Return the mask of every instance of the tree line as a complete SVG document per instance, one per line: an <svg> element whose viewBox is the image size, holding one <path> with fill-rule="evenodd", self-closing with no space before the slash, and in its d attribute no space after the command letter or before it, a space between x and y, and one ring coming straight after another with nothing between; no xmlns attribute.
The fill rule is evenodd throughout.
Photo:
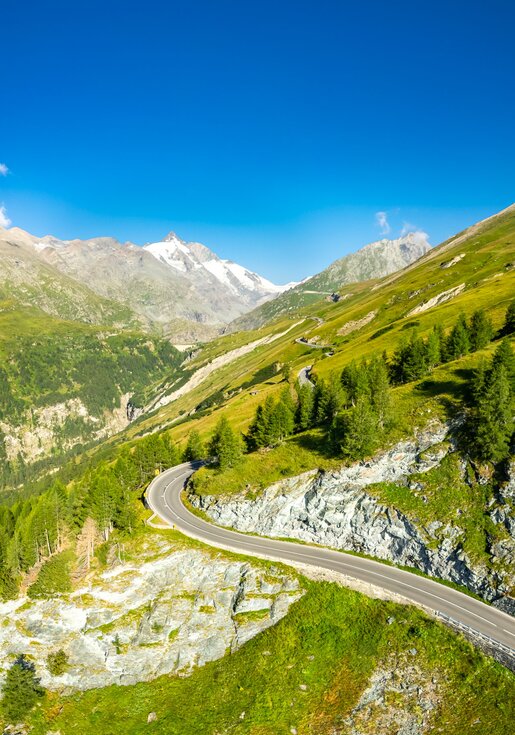
<svg viewBox="0 0 515 735"><path fill-rule="evenodd" d="M424 378L437 366L486 347L494 336L493 325L483 309L477 309L468 320L464 314L460 315L448 334L438 324L425 339L414 334L400 344L391 357L384 353L359 363L353 361L339 374L333 374L329 380L318 379L315 385L306 384L285 387L277 398L269 396L257 408L247 433L242 435L235 434L225 416L220 419L208 450L216 460L221 470L236 466L244 453L275 447L292 434L319 427L327 431L327 445L334 455L356 460L369 455L393 424L395 413L393 387ZM490 363L482 363L469 385L467 448L470 454L483 461L498 462L507 457L513 432L513 399L515 392L515 369L510 341L505 338L500 343ZM507 309L504 325L497 336L505 337L515 332L515 301Z"/></svg>

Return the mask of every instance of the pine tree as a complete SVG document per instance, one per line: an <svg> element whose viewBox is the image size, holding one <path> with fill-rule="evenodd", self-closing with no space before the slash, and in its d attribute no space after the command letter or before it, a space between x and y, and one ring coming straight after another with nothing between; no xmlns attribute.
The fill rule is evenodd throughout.
<svg viewBox="0 0 515 735"><path fill-rule="evenodd" d="M515 301L512 301L508 307L506 313L505 317L505 321L502 330L502 335L509 335L515 333Z"/></svg>
<svg viewBox="0 0 515 735"><path fill-rule="evenodd" d="M3 694L1 705L5 719L12 724L20 722L36 704L37 699L43 695L44 691L40 685L40 681L36 674L34 664L26 659L22 653L15 661L7 673L3 689Z"/></svg>
<svg viewBox="0 0 515 735"><path fill-rule="evenodd" d="M217 462L220 470L224 470L236 466L241 460L243 452L241 438L235 434L226 417L222 416L215 427L215 431L210 444L210 454L217 458Z"/></svg>
<svg viewBox="0 0 515 735"><path fill-rule="evenodd" d="M315 393L313 388L309 385L302 385L298 390L298 398L299 398L296 416L296 423L299 430L304 431L312 427L314 422Z"/></svg>
<svg viewBox="0 0 515 735"><path fill-rule="evenodd" d="M427 352L426 345L422 339L414 334L409 341L404 341L399 348L394 354L391 366L392 379L394 383L401 384L422 378L428 372Z"/></svg>
<svg viewBox="0 0 515 735"><path fill-rule="evenodd" d="M470 346L473 352L485 348L493 337L493 326L491 321L486 314L483 309L478 309L473 313L470 321L469 330Z"/></svg>
<svg viewBox="0 0 515 735"><path fill-rule="evenodd" d="M193 429L188 436L188 441L184 453L184 460L186 461L193 462L205 459L206 455L206 451L203 442L199 433L197 430Z"/></svg>
<svg viewBox="0 0 515 735"><path fill-rule="evenodd" d="M509 340L506 336L499 344L493 356L492 363L492 368L495 368L499 366L504 366L507 376L509 382L513 391L515 391L515 356Z"/></svg>
<svg viewBox="0 0 515 735"><path fill-rule="evenodd" d="M486 378L476 384L476 405L473 424L474 444L474 451L481 460L497 463L508 456L510 444L514 429L513 416L512 393L505 366L499 363L487 374Z"/></svg>
<svg viewBox="0 0 515 735"><path fill-rule="evenodd" d="M281 400L280 399L274 408L273 417L273 425L272 446L277 443L282 442L287 437L293 433L294 425L294 414L290 406Z"/></svg>
<svg viewBox="0 0 515 735"><path fill-rule="evenodd" d="M460 314L457 322L451 331L447 340L447 345L448 359L453 360L457 359L467 354L470 350L470 345L469 332L465 316L464 314Z"/></svg>
<svg viewBox="0 0 515 735"><path fill-rule="evenodd" d="M275 404L272 396L267 396L265 402L257 407L254 419L249 428L246 439L250 450L254 450L270 446L274 440L274 416Z"/></svg>
<svg viewBox="0 0 515 735"><path fill-rule="evenodd" d="M320 380L317 384L316 389L316 413L318 422L324 424L331 425L334 419L344 404L345 395L340 381L334 373L328 382Z"/></svg>
<svg viewBox="0 0 515 735"><path fill-rule="evenodd" d="M346 406L354 406L360 397L368 395L369 389L369 382L366 362L362 362L359 367L354 360L349 365L345 366L341 375L341 383L345 393L343 401Z"/></svg>
<svg viewBox="0 0 515 735"><path fill-rule="evenodd" d="M368 371L370 390L370 396L371 406L377 417L379 427L382 429L390 422L392 413L392 402L389 383L388 369L383 359L373 359L368 367Z"/></svg>
<svg viewBox="0 0 515 735"><path fill-rule="evenodd" d="M365 398L360 398L353 408L343 415L341 430L342 434L341 447L342 454L350 459L361 459L369 455L375 449L378 433L377 417L371 406L369 401Z"/></svg>
<svg viewBox="0 0 515 735"><path fill-rule="evenodd" d="M168 468L176 465L179 461L179 451L168 433L160 434L160 442L159 453L157 458L159 466Z"/></svg>

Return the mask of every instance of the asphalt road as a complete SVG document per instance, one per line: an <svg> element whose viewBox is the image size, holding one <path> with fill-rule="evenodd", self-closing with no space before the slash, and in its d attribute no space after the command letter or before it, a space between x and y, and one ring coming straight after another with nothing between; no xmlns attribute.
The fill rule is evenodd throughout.
<svg viewBox="0 0 515 735"><path fill-rule="evenodd" d="M249 535L225 529L203 520L189 511L182 502L181 493L187 480L202 463L185 463L165 471L155 478L148 487L146 495L149 506L158 517L186 535L197 539L211 546L228 549L242 553L285 562L300 563L331 570L380 587L447 616L515 650L515 618L479 600L427 578L371 560L317 546L305 545Z"/></svg>
<svg viewBox="0 0 515 735"><path fill-rule="evenodd" d="M300 387L307 385L313 388L315 387L314 383L310 380L310 372L312 368L312 364L301 369L298 373L298 379Z"/></svg>

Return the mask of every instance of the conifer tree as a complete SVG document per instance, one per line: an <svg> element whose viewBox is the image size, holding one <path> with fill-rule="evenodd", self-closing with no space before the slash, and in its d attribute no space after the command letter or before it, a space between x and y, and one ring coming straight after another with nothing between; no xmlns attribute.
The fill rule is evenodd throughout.
<svg viewBox="0 0 515 735"><path fill-rule="evenodd" d="M391 370L393 382L400 384L420 379L427 373L428 367L426 346L423 340L413 333L409 341L403 341L398 349L394 354L391 366Z"/></svg>
<svg viewBox="0 0 515 735"><path fill-rule="evenodd" d="M506 374L512 390L515 391L515 356L509 340L506 336L499 344L492 358L492 369L502 365L506 369Z"/></svg>
<svg viewBox="0 0 515 735"><path fill-rule="evenodd" d="M470 346L473 351L477 351L486 347L493 337L493 326L490 319L486 314L483 309L478 309L473 313L470 321L469 330Z"/></svg>
<svg viewBox="0 0 515 735"><path fill-rule="evenodd" d="M316 388L316 413L318 422L324 424L331 425L336 416L344 404L345 396L342 387L341 382L334 373L327 382L322 380L318 381Z"/></svg>
<svg viewBox="0 0 515 735"><path fill-rule="evenodd" d="M426 343L426 361L428 369L431 370L439 364L442 360L441 346L442 342L441 328L437 329L435 326L428 337Z"/></svg>
<svg viewBox="0 0 515 735"><path fill-rule="evenodd" d="M370 396L371 406L377 417L378 425L382 429L388 424L391 418L392 410L392 402L389 383L388 370L385 362L381 359L373 359L368 366L368 371L370 390Z"/></svg>
<svg viewBox="0 0 515 735"><path fill-rule="evenodd" d="M509 453L510 442L514 431L513 416L512 393L505 366L499 363L480 381L476 385L476 405L473 424L474 444L474 451L481 460L497 463L506 458Z"/></svg>
<svg viewBox="0 0 515 735"><path fill-rule="evenodd" d="M507 309L505 317L505 321L502 330L502 335L506 336L515 333L515 300L510 303Z"/></svg>
<svg viewBox="0 0 515 735"><path fill-rule="evenodd" d="M15 661L7 673L3 689L3 696L1 702L1 706L5 719L12 724L20 723L36 703L37 699L43 695L44 691L40 685L40 680L36 675L34 663L28 661L22 653Z"/></svg>
<svg viewBox="0 0 515 735"><path fill-rule="evenodd" d="M451 331L447 340L447 345L448 359L453 360L457 359L467 354L470 350L470 345L469 332L465 315L461 313L455 325Z"/></svg>
<svg viewBox="0 0 515 735"><path fill-rule="evenodd" d="M314 420L315 393L313 388L309 385L304 385L298 388L298 404L296 416L296 423L299 430L302 431L306 430L312 427Z"/></svg>
<svg viewBox="0 0 515 735"><path fill-rule="evenodd" d="M358 399L363 396L368 394L369 390L369 384L367 367L364 360L359 367L354 360L344 368L341 375L341 383L345 393L344 400L346 406L355 405Z"/></svg>
<svg viewBox="0 0 515 735"><path fill-rule="evenodd" d="M206 451L201 436L197 430L193 429L189 434L187 444L184 453L184 460L187 461L192 462L205 459L206 455Z"/></svg>
<svg viewBox="0 0 515 735"><path fill-rule="evenodd" d="M361 459L369 455L375 449L378 433L377 418L368 399L362 397L357 401L356 406L352 408L343 415L341 425L342 440L341 441L341 448L342 454L350 459Z"/></svg>
<svg viewBox="0 0 515 735"><path fill-rule="evenodd" d="M217 463L221 471L236 466L241 460L243 452L241 438L235 434L226 417L222 415L217 424L210 445L210 454L217 459Z"/></svg>

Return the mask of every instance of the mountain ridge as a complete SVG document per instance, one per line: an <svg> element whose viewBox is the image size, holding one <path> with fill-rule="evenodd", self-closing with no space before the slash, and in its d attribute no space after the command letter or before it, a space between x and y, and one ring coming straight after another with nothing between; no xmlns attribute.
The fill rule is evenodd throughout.
<svg viewBox="0 0 515 735"><path fill-rule="evenodd" d="M269 321L338 291L346 285L385 277L393 273L401 272L403 268L412 264L431 250L426 233L418 231L411 232L394 239L383 238L368 244L359 249L336 260L321 272L304 280L272 301L259 306L236 320L229 326L230 331L257 328Z"/></svg>

